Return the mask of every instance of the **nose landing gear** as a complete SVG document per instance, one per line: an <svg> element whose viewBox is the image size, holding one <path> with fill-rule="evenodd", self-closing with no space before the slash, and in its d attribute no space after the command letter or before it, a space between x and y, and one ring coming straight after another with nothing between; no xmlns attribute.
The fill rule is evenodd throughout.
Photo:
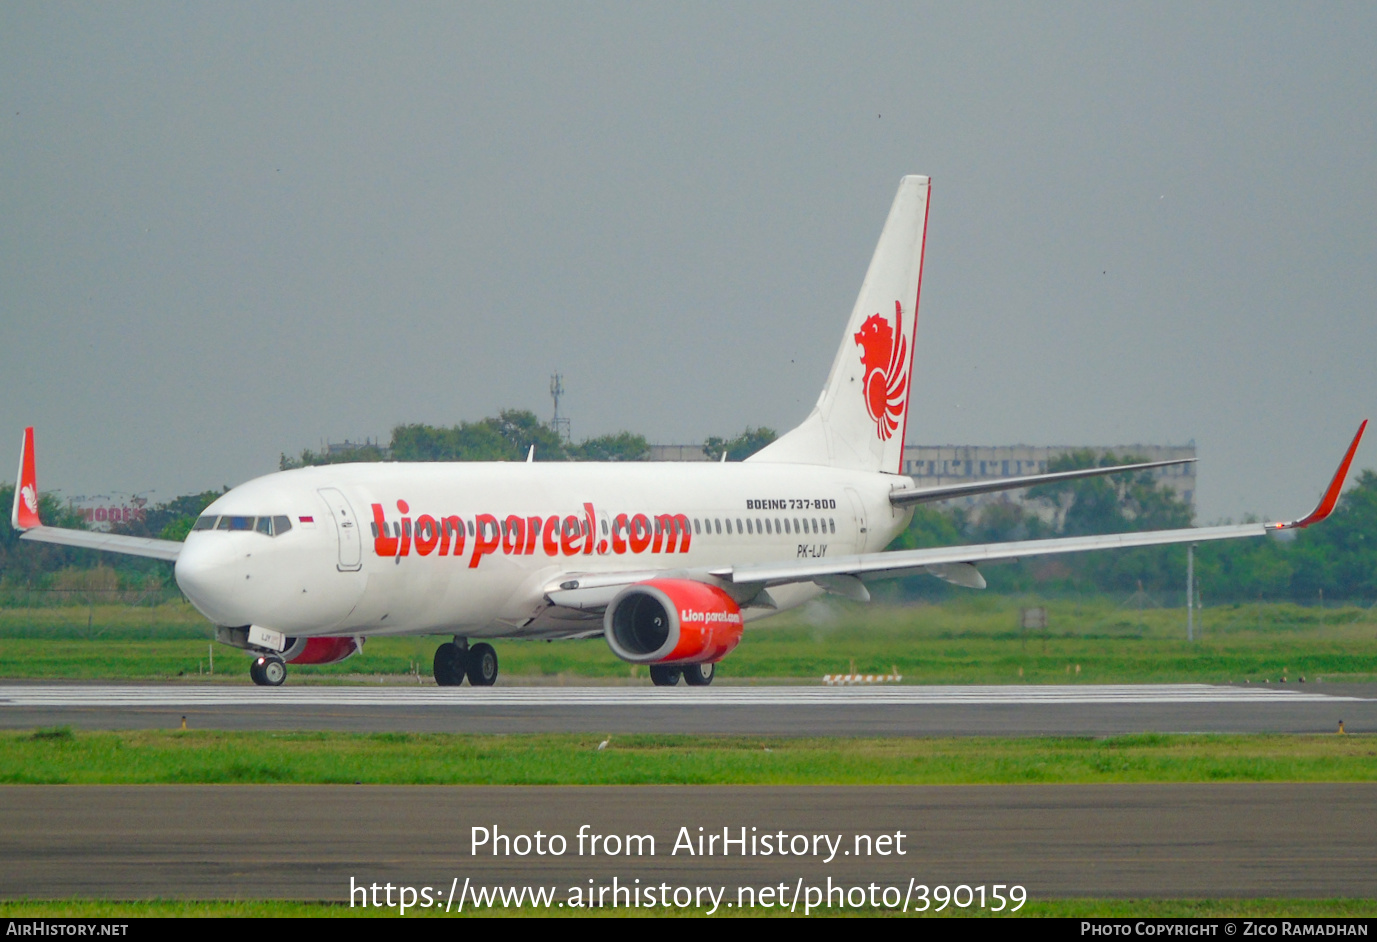
<svg viewBox="0 0 1377 942"><path fill-rule="evenodd" d="M461 686L466 676L472 686L490 686L495 683L499 670L497 654L491 645L484 643L469 646L466 639L456 637L454 641L443 644L437 648L433 662L434 675L438 686Z"/></svg>
<svg viewBox="0 0 1377 942"><path fill-rule="evenodd" d="M284 682L287 672L286 665L281 658L271 655L263 655L254 659L250 668L250 676L254 683L261 686L280 686Z"/></svg>

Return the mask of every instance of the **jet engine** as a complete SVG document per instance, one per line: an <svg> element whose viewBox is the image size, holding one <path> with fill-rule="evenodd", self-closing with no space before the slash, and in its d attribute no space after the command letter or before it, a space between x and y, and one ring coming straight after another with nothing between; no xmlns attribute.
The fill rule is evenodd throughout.
<svg viewBox="0 0 1377 942"><path fill-rule="evenodd" d="M281 653L281 657L286 663L302 665L325 664L341 661L361 650L364 638L338 637L292 638L288 637L287 646Z"/></svg>
<svg viewBox="0 0 1377 942"><path fill-rule="evenodd" d="M618 593L607 607L604 618L604 635L613 652L624 661L640 664L691 664L716 662L733 650L742 638L743 622L739 607L731 597L715 586L690 580L672 579L655 579L629 586Z"/></svg>

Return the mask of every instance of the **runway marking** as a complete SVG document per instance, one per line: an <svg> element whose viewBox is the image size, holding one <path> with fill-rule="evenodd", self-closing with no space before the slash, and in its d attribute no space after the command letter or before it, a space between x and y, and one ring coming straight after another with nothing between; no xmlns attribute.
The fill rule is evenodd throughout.
<svg viewBox="0 0 1377 942"><path fill-rule="evenodd" d="M196 685L44 685L0 686L0 708L70 707L357 706L481 708L519 706L784 706L817 707L889 705L906 706L1056 704L1190 704L1195 703L1286 704L1360 700L1364 698L1269 688L1182 684L1176 685L1016 686L764 687L538 687L448 688L430 687L306 686L273 688Z"/></svg>

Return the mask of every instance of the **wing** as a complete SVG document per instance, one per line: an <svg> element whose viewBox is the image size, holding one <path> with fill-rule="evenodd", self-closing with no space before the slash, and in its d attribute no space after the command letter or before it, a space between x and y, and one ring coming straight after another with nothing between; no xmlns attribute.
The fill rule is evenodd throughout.
<svg viewBox="0 0 1377 942"><path fill-rule="evenodd" d="M1271 528L1279 528L1284 525L1259 523L1234 526L1196 528L959 546L867 554L769 564L755 564L710 571L712 575L737 583L750 583L769 586L812 581L833 592L862 600L869 597L863 583L877 578L893 578L925 572L972 589L986 586L976 564L1012 560L1031 556L1263 536Z"/></svg>
<svg viewBox="0 0 1377 942"><path fill-rule="evenodd" d="M653 578L688 578L717 583L742 602L759 598L767 604L769 587L813 581L827 591L858 601L870 600L865 582L927 573L967 588L984 588L986 584L976 564L1015 560L1031 556L1261 536L1283 525L1258 523L1233 526L1171 530L932 548L712 568L703 571L571 574L546 587L545 598L554 606L590 613L602 612L624 586Z"/></svg>
<svg viewBox="0 0 1377 942"><path fill-rule="evenodd" d="M18 479L12 511L11 523L22 539L172 561L176 560L182 546L180 542L46 526L41 523L36 479L33 426L24 430Z"/></svg>

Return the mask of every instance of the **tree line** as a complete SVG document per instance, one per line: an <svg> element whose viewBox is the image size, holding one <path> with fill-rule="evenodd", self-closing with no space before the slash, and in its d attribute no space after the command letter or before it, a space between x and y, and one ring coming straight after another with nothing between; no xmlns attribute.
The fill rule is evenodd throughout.
<svg viewBox="0 0 1377 942"><path fill-rule="evenodd" d="M304 450L298 457L280 456L280 471L315 465L367 461L522 461L534 450L534 461L584 461L613 462L650 460L651 448L644 435L624 431L585 439L577 444L565 440L558 431L528 410L502 410L497 416L447 427L412 423L395 427L388 446L368 444L332 453ZM717 460L724 450L732 461L742 460L776 438L774 430L765 427L748 429L733 438L709 437L703 445L704 456Z"/></svg>

